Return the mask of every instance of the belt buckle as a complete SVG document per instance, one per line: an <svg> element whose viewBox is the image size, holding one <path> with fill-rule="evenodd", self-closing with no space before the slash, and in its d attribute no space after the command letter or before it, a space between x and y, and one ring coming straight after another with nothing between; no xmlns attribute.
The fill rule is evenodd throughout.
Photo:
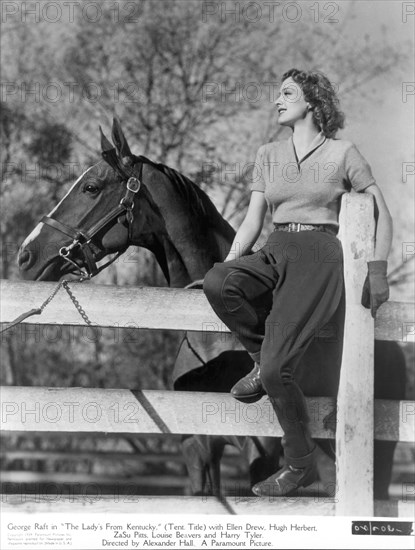
<svg viewBox="0 0 415 550"><path fill-rule="evenodd" d="M289 231L294 232L299 232L301 224L299 223L294 222L290 222L289 225Z"/></svg>

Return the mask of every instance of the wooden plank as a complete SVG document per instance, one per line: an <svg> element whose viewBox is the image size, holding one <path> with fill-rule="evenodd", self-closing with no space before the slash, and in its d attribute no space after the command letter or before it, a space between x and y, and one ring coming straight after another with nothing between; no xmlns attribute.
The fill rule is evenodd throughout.
<svg viewBox="0 0 415 550"><path fill-rule="evenodd" d="M135 489L142 487L177 487L175 488L187 487L189 480L186 474L181 475L178 473L160 473L157 475L133 475L126 477L119 476L115 477L109 475L85 474L75 472L71 473L59 472L47 472L19 471L1 471L1 483L14 485L25 484L40 484L44 483L63 484L71 484L122 485L136 486Z"/></svg>
<svg viewBox="0 0 415 550"><path fill-rule="evenodd" d="M124 452L109 451L111 452L97 451L63 451L45 450L41 451L40 450L12 450L0 452L0 458L8 460L15 460L19 459L26 460L53 460L78 461L82 460L107 461L116 461L129 460L135 463L151 463L184 462L184 456L180 453L168 453L162 452L158 453ZM244 460L241 454L234 448L231 455L229 452L230 446L225 451L221 461L225 463L238 464Z"/></svg>
<svg viewBox="0 0 415 550"><path fill-rule="evenodd" d="M374 414L375 434L375 439L398 441L402 442L415 443L415 402L406 400L402 401L382 400L375 400L375 410Z"/></svg>
<svg viewBox="0 0 415 550"><path fill-rule="evenodd" d="M265 396L259 403L245 404L238 402L228 394L200 392L180 392L148 390L134 391L123 389L77 388L52 388L5 386L1 388L2 402L1 429L5 431L66 433L70 432L140 434L144 433L228 435L281 436L282 432L269 401ZM334 431L323 426L323 419L334 409L334 400L329 398L310 398L308 402L311 417L314 421L312 427L314 437L334 438Z"/></svg>
<svg viewBox="0 0 415 550"><path fill-rule="evenodd" d="M163 463L171 461L176 462L183 462L184 458L181 454L167 453L159 452L161 453L119 452L113 451L109 452L101 451L63 451L45 450L41 451L40 450L12 450L0 452L0 457L9 461L18 459L27 460L65 460L70 461L74 460L78 461L83 460L107 460L112 461L131 460L135 462L145 463L147 462L156 463L161 462ZM231 457L233 459L238 457Z"/></svg>
<svg viewBox="0 0 415 550"><path fill-rule="evenodd" d="M124 328L138 328L229 332L212 310L202 290L189 290L170 288L132 287L121 287L106 285L98 285L88 282L82 284L74 282L69 286L93 324L101 327ZM57 283L14 281L2 280L1 285L1 303L0 318L2 322L10 322L22 313L38 306L51 294ZM60 289L53 301L46 307L42 314L27 319L28 324L49 324L86 325L64 289Z"/></svg>
<svg viewBox="0 0 415 550"><path fill-rule="evenodd" d="M415 342L415 303L409 303L388 301L378 309L375 321L375 339L379 340L396 341L406 343Z"/></svg>
<svg viewBox="0 0 415 550"><path fill-rule="evenodd" d="M32 495L17 495L3 495L2 513L13 512L38 513L59 512L67 512L71 510L76 513L106 513L111 510L111 514L117 513L152 514L192 514L196 511L201 514L220 514L291 515L334 515L334 504L332 499L327 498L321 499L319 503L313 498L308 499L290 498L265 498L234 496L219 499L215 497L160 496L131 496L117 495L116 499L103 495L93 498L71 495L67 498L65 495L51 496L52 501L48 501L48 496L40 494L37 498Z"/></svg>
<svg viewBox="0 0 415 550"><path fill-rule="evenodd" d="M361 293L367 270L367 261L373 258L375 228L373 210L373 198L364 194L355 196L348 194L343 196L340 220L340 237L343 246L344 260L344 273L346 297L346 312L342 364L337 403L336 458L336 477L338 489L338 501L336 505L336 515L373 516L373 484L374 382L374 323L369 311L361 307Z"/></svg>
<svg viewBox="0 0 415 550"><path fill-rule="evenodd" d="M229 394L201 392L178 392L154 390L134 391L123 389L79 388L52 388L5 386L0 388L2 397L1 430L10 432L15 431L30 433L46 432L51 434L72 433L79 435L88 433L123 434L180 434L281 436L282 432L267 398L253 404L243 404L233 399ZM404 401L375 400L375 439L391 441L413 442L415 429L415 401ZM307 398L312 424L312 436L320 438L335 438L334 431L323 426L324 418L334 410L335 404L332 398ZM145 455L135 454L131 458L146 460Z"/></svg>
<svg viewBox="0 0 415 550"><path fill-rule="evenodd" d="M407 502L411 502L415 503L414 496L414 491L415 487L413 475L411 480L400 480L395 483L391 483L388 488L388 495L391 502L402 501ZM415 516L415 505L414 503L412 514L413 519ZM191 492L184 494L192 494Z"/></svg>
<svg viewBox="0 0 415 550"><path fill-rule="evenodd" d="M108 514L194 514L196 509L199 514L206 515L218 514L222 515L313 516L333 516L335 512L335 504L333 500L325 497L321 498L310 497L270 498L246 497L224 497L220 499L213 497L165 496L96 495L87 496L69 495L45 495L41 493L36 496L29 494L1 495L2 507L2 513L70 513L93 514L103 513ZM396 517L413 518L415 510L415 501L374 501L374 517Z"/></svg>
<svg viewBox="0 0 415 550"><path fill-rule="evenodd" d="M134 328L180 330L229 333L229 330L214 313L201 290L190 290L165 288L133 287L124 288L107 285L97 285L90 281L82 284L72 283L70 287L93 323L99 326L118 330L122 328ZM9 323L21 314L39 306L51 293L56 283L0 280L0 318L2 323ZM381 306L376 323L375 337L381 340L414 341L414 304L397 302L387 302ZM36 324L85 326L85 323L73 305L64 289L61 289L55 298L46 308L42 314L28 318L25 322L11 329L18 335L27 336L33 330L25 326ZM46 330L44 337L49 337ZM104 302L106 307L102 308Z"/></svg>

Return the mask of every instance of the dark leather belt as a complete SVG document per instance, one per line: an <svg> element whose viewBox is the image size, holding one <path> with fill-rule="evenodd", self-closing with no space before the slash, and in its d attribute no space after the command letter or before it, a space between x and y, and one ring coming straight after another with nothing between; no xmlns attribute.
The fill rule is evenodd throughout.
<svg viewBox="0 0 415 550"><path fill-rule="evenodd" d="M337 227L331 225L319 224L321 225L311 224L304 224L300 223L290 222L291 223L278 224L274 222L274 231L298 232L301 231L317 231L326 232L336 236L338 231Z"/></svg>

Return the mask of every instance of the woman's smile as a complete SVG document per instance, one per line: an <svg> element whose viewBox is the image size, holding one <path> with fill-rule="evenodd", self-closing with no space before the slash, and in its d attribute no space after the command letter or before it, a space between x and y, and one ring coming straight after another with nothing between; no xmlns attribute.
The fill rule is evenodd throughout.
<svg viewBox="0 0 415 550"><path fill-rule="evenodd" d="M287 78L282 84L279 95L275 103L278 114L278 121L282 124L292 125L295 121L303 119L307 112L307 103L304 98L301 88L292 78Z"/></svg>

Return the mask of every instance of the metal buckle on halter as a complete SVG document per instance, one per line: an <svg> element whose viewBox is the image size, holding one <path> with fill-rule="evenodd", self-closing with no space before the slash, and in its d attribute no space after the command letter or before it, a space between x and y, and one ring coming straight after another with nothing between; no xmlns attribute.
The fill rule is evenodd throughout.
<svg viewBox="0 0 415 550"><path fill-rule="evenodd" d="M130 177L127 182L127 189L132 192L135 193L136 193L139 191L141 184L140 180L134 177Z"/></svg>
<svg viewBox="0 0 415 550"><path fill-rule="evenodd" d="M299 232L301 224L300 223L290 222L289 225L289 230L292 231Z"/></svg>
<svg viewBox="0 0 415 550"><path fill-rule="evenodd" d="M77 270L80 277L79 281L87 280L91 279L93 275L84 268L80 266L73 260L70 257L71 250L77 245L81 245L78 241L74 241L72 244L67 247L62 247L59 251L59 255L67 262L74 266Z"/></svg>
<svg viewBox="0 0 415 550"><path fill-rule="evenodd" d="M140 180L134 177L130 177L127 182L126 186L128 191L125 196L121 199L120 204L124 206L128 211L132 211L134 207L134 203L132 197L128 192L136 194L139 191L141 184Z"/></svg>
<svg viewBox="0 0 415 550"><path fill-rule="evenodd" d="M72 249L80 244L78 240L76 239L74 239L72 243L68 246L60 248L59 253L60 256L66 259L67 259Z"/></svg>

